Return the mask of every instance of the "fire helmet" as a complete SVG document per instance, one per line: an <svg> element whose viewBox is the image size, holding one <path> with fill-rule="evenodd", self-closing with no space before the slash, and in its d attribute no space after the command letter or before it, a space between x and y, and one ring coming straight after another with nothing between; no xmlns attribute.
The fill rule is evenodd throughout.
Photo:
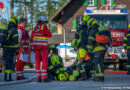
<svg viewBox="0 0 130 90"><path fill-rule="evenodd" d="M129 30L130 28L130 23L128 26Z"/></svg>
<svg viewBox="0 0 130 90"><path fill-rule="evenodd" d="M19 20L17 16L12 16L9 21L15 23L17 26L19 22Z"/></svg>

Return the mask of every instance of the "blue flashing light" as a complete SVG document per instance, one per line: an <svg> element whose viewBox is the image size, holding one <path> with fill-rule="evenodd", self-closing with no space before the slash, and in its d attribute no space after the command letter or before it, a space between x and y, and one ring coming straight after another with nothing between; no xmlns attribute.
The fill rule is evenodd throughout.
<svg viewBox="0 0 130 90"><path fill-rule="evenodd" d="M86 10L86 13L92 13L92 10Z"/></svg>
<svg viewBox="0 0 130 90"><path fill-rule="evenodd" d="M127 9L121 9L121 11L119 12L124 13L128 13Z"/></svg>

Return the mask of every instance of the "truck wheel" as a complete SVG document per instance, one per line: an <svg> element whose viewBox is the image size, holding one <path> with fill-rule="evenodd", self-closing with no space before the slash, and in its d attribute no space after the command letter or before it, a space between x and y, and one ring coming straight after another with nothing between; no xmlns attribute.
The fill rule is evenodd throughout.
<svg viewBox="0 0 130 90"><path fill-rule="evenodd" d="M118 70L117 69L117 67L116 69L117 64L114 64L114 71Z"/></svg>
<svg viewBox="0 0 130 90"><path fill-rule="evenodd" d="M125 69L124 65L125 67L125 63L122 61L120 61L119 64L119 70L121 70L121 71Z"/></svg>
<svg viewBox="0 0 130 90"><path fill-rule="evenodd" d="M2 73L2 70L0 70L0 73Z"/></svg>

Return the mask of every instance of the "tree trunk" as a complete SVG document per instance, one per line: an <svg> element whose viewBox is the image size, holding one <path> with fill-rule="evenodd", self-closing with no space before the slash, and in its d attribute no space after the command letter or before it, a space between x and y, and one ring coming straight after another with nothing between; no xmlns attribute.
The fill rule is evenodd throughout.
<svg viewBox="0 0 130 90"><path fill-rule="evenodd" d="M31 30L33 27L33 0L31 0Z"/></svg>
<svg viewBox="0 0 130 90"><path fill-rule="evenodd" d="M26 0L24 0L24 18L28 19L27 18L27 14L26 5Z"/></svg>
<svg viewBox="0 0 130 90"><path fill-rule="evenodd" d="M46 12L47 10L47 17L49 21L50 17L50 0L45 0L47 1L47 5L46 10L47 8ZM50 23L48 21L48 27L50 30Z"/></svg>
<svg viewBox="0 0 130 90"><path fill-rule="evenodd" d="M14 0L10 0L10 17L14 15L14 9L13 11L14 6L13 1L14 3Z"/></svg>

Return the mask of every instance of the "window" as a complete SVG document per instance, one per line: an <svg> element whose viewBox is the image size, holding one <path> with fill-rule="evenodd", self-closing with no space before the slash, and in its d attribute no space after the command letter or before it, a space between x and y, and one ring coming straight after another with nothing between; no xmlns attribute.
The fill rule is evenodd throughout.
<svg viewBox="0 0 130 90"><path fill-rule="evenodd" d="M75 19L72 21L73 25L73 30L76 30L76 19Z"/></svg>
<svg viewBox="0 0 130 90"><path fill-rule="evenodd" d="M105 0L105 4L111 5L111 0Z"/></svg>
<svg viewBox="0 0 130 90"><path fill-rule="evenodd" d="M87 0L88 6L94 6L94 0Z"/></svg>
<svg viewBox="0 0 130 90"><path fill-rule="evenodd" d="M97 6L97 0L83 0L83 5L86 6Z"/></svg>
<svg viewBox="0 0 130 90"><path fill-rule="evenodd" d="M97 20L100 25L104 25L109 27L111 29L127 29L128 24L127 23L127 15L90 15L91 18L95 18Z"/></svg>

